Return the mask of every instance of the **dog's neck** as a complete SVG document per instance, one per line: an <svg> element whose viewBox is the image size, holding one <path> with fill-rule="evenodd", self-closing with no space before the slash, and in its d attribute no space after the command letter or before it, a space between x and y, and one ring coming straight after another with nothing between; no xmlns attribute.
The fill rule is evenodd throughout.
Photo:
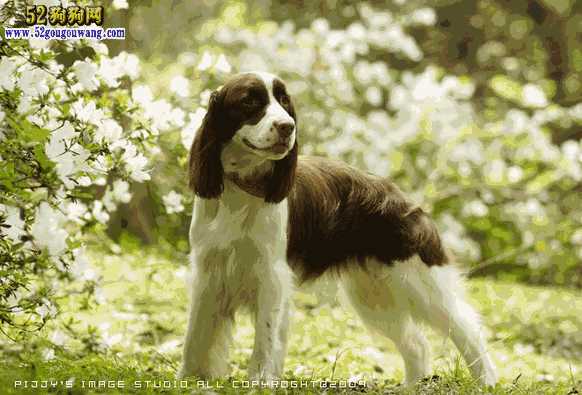
<svg viewBox="0 0 582 395"><path fill-rule="evenodd" d="M261 177L247 178L243 178L236 173L227 173L226 178L235 184L238 188L251 195L260 198L264 199L265 195L265 186L268 175L266 174Z"/></svg>
<svg viewBox="0 0 582 395"><path fill-rule="evenodd" d="M250 152L239 144L233 141L225 146L222 152L221 156L225 177L236 185L240 189L247 193L256 197L265 198L265 187L267 182L273 171L273 161L260 157L255 154Z"/></svg>

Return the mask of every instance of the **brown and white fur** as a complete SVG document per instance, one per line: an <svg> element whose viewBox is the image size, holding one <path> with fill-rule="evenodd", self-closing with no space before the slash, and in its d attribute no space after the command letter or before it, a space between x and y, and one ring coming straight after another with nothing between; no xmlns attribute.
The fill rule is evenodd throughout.
<svg viewBox="0 0 582 395"><path fill-rule="evenodd" d="M211 96L208 111L192 145L190 160L190 184L196 196L190 232L191 256L193 271L191 305L180 376L216 377L229 374L228 351L235 311L244 307L250 309L256 325L254 349L249 366L249 376L253 379L273 380L282 374L287 342L291 298L294 281L301 283L329 274L338 281L342 292L368 328L391 339L401 353L405 363L406 383L411 384L430 373L429 346L419 324L425 322L452 339L475 376L490 386L496 382L495 368L486 350L478 315L464 299L461 277L445 251L434 223L422 210L410 203L391 181L363 173L340 162L314 157L299 157L295 111L283 82L274 75L260 72L237 74Z"/></svg>

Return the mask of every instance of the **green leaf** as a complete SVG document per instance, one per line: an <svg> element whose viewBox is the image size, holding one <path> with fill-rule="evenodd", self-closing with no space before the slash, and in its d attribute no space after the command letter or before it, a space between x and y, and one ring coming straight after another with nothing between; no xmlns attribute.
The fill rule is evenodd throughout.
<svg viewBox="0 0 582 395"><path fill-rule="evenodd" d="M547 188L550 184L554 182L556 178L556 171L552 170L548 170L535 177L532 181L528 183L526 188L528 193L534 193L532 194L538 193Z"/></svg>
<svg viewBox="0 0 582 395"><path fill-rule="evenodd" d="M522 88L520 84L509 77L504 75L496 75L489 81L489 85L492 90L499 96L508 100L516 102L520 102Z"/></svg>
<svg viewBox="0 0 582 395"><path fill-rule="evenodd" d="M27 142L45 142L49 136L50 132L35 125L24 119L23 119L18 122L13 119L8 118L8 122L10 126L14 129L23 140Z"/></svg>
<svg viewBox="0 0 582 395"><path fill-rule="evenodd" d="M43 170L47 171L51 170L54 166L54 162L50 161L46 154L44 150L44 146L42 145L37 145L34 147L34 151L35 157Z"/></svg>

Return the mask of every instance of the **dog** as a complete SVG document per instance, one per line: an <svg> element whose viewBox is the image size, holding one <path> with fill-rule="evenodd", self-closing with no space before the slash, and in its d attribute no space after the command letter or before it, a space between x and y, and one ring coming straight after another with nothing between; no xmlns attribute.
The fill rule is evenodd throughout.
<svg viewBox="0 0 582 395"><path fill-rule="evenodd" d="M280 377L283 371L294 282L310 282L326 274L338 281L340 289L368 329L393 340L405 363L405 383L409 385L430 374L429 346L419 323L426 323L452 339L475 377L484 384L495 385L495 368L487 351L478 315L464 299L461 275L444 248L435 224L423 210L410 202L391 180L367 174L340 162L322 158L298 156L297 115L284 82L276 76L265 72L250 72L235 75L211 95L207 112L191 146L188 183L196 196L189 234L193 275L189 318L179 377L195 376L203 378L226 376L229 371L228 354L234 315L239 308L249 308L255 323L254 349L247 370L252 380L272 381Z"/></svg>

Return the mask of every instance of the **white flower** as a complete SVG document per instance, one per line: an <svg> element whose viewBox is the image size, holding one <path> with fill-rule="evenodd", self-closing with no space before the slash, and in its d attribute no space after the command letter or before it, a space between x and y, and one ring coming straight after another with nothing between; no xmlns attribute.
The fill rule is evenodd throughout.
<svg viewBox="0 0 582 395"><path fill-rule="evenodd" d="M79 172L91 170L87 162L90 156L90 152L86 150L83 146L76 144L70 148L70 151L63 155L63 161L67 161L71 163L61 169L59 167L59 163L57 163L57 171L66 188L69 189L76 187L78 185L70 179L70 176Z"/></svg>
<svg viewBox="0 0 582 395"><path fill-rule="evenodd" d="M132 99L139 104L143 106L147 105L153 101L153 95L150 88L145 85L136 85L132 90Z"/></svg>
<svg viewBox="0 0 582 395"><path fill-rule="evenodd" d="M44 361L50 361L54 359L55 357L55 353L54 349L50 348L45 348L42 352L42 357Z"/></svg>
<svg viewBox="0 0 582 395"><path fill-rule="evenodd" d="M176 351L181 343L181 341L176 339L175 340L171 340L166 342L162 344L157 348L160 353L164 353Z"/></svg>
<svg viewBox="0 0 582 395"><path fill-rule="evenodd" d="M52 133L50 139L45 145L45 152L50 160L55 162L58 175L68 189L75 187L76 185L69 177L75 173L89 169L86 162L89 158L90 154L84 147L78 144L72 144L71 140L76 136L76 132L70 123L67 120L64 125Z"/></svg>
<svg viewBox="0 0 582 395"><path fill-rule="evenodd" d="M115 61L115 58L102 57L99 66L98 74L108 87L116 88L119 84L118 79L122 77L123 73L120 67L119 68L119 63Z"/></svg>
<svg viewBox="0 0 582 395"><path fill-rule="evenodd" d="M463 214L466 216L485 217L488 213L488 208L482 201L477 199L470 202L463 207Z"/></svg>
<svg viewBox="0 0 582 395"><path fill-rule="evenodd" d="M130 176L134 181L141 182L145 181L150 179L149 171L144 168L149 164L147 158L142 154L137 152L137 148L132 144L128 142L123 148L125 150L122 157L123 160L126 164L126 169Z"/></svg>
<svg viewBox="0 0 582 395"><path fill-rule="evenodd" d="M43 304L39 306L35 309L36 313L43 319L48 316L49 317L55 317L57 313L57 310L55 306L49 300L45 299L43 299Z"/></svg>
<svg viewBox="0 0 582 395"><path fill-rule="evenodd" d="M123 50L116 58L120 63L123 71L125 75L127 75L130 79L134 80L139 77L140 71L140 66L139 59L136 55L128 53Z"/></svg>
<svg viewBox="0 0 582 395"><path fill-rule="evenodd" d="M322 35L326 34L329 30L330 29L329 22L324 18L318 18L313 21L311 25L311 30L318 34Z"/></svg>
<svg viewBox="0 0 582 395"><path fill-rule="evenodd" d="M97 109L95 102L91 100L85 105L84 99L80 99L73 103L71 108L74 116L80 121L92 124L98 127L102 121L106 117L101 109Z"/></svg>
<svg viewBox="0 0 582 395"><path fill-rule="evenodd" d="M107 45L97 40L86 40L85 44L94 50L96 54L101 55L108 55L109 51Z"/></svg>
<svg viewBox="0 0 582 395"><path fill-rule="evenodd" d="M184 119L186 114L185 113L182 109L178 108L175 108L171 111L169 119L172 124L178 127L183 127L185 123Z"/></svg>
<svg viewBox="0 0 582 395"><path fill-rule="evenodd" d="M46 71L36 68L26 68L21 74L18 84L19 88L23 91L24 95L34 97L45 94L49 92L49 88L47 83L47 79L48 75Z"/></svg>
<svg viewBox="0 0 582 395"><path fill-rule="evenodd" d="M68 234L62 227L66 219L64 215L51 207L48 203L42 202L36 212L35 219L32 225L30 233L34 238L36 244L43 249L46 248L51 256L59 256L64 252L67 246L66 241Z"/></svg>
<svg viewBox="0 0 582 395"><path fill-rule="evenodd" d="M513 183L520 181L523 177L523 171L521 167L517 166L512 166L508 169L507 176L509 181Z"/></svg>
<svg viewBox="0 0 582 395"><path fill-rule="evenodd" d="M18 288L6 298L6 305L12 307L12 312L21 312L22 308L19 306L23 296L21 289L22 288Z"/></svg>
<svg viewBox="0 0 582 395"><path fill-rule="evenodd" d="M522 100L525 106L537 108L546 106L548 103L546 96L543 90L538 86L534 84L527 84L523 87L522 94Z"/></svg>
<svg viewBox="0 0 582 395"><path fill-rule="evenodd" d="M169 214L178 213L183 211L184 207L182 203L182 195L179 194L172 190L162 198L167 212Z"/></svg>
<svg viewBox="0 0 582 395"><path fill-rule="evenodd" d="M480 249L478 244L466 237L464 226L449 214L445 214L439 219L443 230L442 237L445 245L449 246L457 254L468 257L474 260L480 259Z"/></svg>
<svg viewBox="0 0 582 395"><path fill-rule="evenodd" d="M181 97L187 97L189 94L189 80L184 77L180 75L173 77L170 83L170 90L175 94Z"/></svg>
<svg viewBox="0 0 582 395"><path fill-rule="evenodd" d="M45 145L45 152L51 161L56 161L56 158L64 153L68 144L70 139L75 136L75 131L73 127L68 120L63 125L63 126L51 133L49 141Z"/></svg>
<svg viewBox="0 0 582 395"><path fill-rule="evenodd" d="M13 57L3 57L0 61L0 89L9 90L9 91L14 89L14 74L18 65L17 60Z"/></svg>
<svg viewBox="0 0 582 395"><path fill-rule="evenodd" d="M570 239L570 242L575 245L579 245L582 246L582 228L579 228L573 233Z"/></svg>
<svg viewBox="0 0 582 395"><path fill-rule="evenodd" d="M515 354L519 356L523 356L535 352L535 349L533 345L529 344L516 343L513 347L513 350Z"/></svg>
<svg viewBox="0 0 582 395"><path fill-rule="evenodd" d="M506 170L506 166L505 162L499 159L496 159L486 164L485 169L485 177L489 184L494 185L499 185L503 183L504 175Z"/></svg>
<svg viewBox="0 0 582 395"><path fill-rule="evenodd" d="M36 104L33 108L33 105L31 97L29 96L22 95L20 98L19 104L17 108L17 112L22 115L28 114L33 109L37 108Z"/></svg>
<svg viewBox="0 0 582 395"><path fill-rule="evenodd" d="M48 314L48 308L45 304L38 306L35 310L38 315L42 318L46 317Z"/></svg>
<svg viewBox="0 0 582 395"><path fill-rule="evenodd" d="M95 219L96 220L101 223L104 224L108 222L110 217L108 213L104 210L104 206L102 201L97 200L94 203L92 211L92 214Z"/></svg>
<svg viewBox="0 0 582 395"><path fill-rule="evenodd" d="M92 183L92 181L90 177L86 176L82 176L78 178L77 181L80 186L86 187L91 185Z"/></svg>
<svg viewBox="0 0 582 395"><path fill-rule="evenodd" d="M84 203L77 201L72 201L64 204L64 210L67 216L67 219L78 224L84 224L84 218L88 211L87 207Z"/></svg>
<svg viewBox="0 0 582 395"><path fill-rule="evenodd" d="M68 340L68 336L63 332L59 330L54 330L49 339L54 344L58 346L63 346L66 342Z"/></svg>
<svg viewBox="0 0 582 395"><path fill-rule="evenodd" d="M125 51L113 58L102 57L99 67L98 75L102 78L109 87L117 87L119 83L118 79L127 76L133 80L139 76L140 70L139 58L136 55L130 54Z"/></svg>
<svg viewBox="0 0 582 395"><path fill-rule="evenodd" d="M72 250L74 259L70 267L71 272L75 278L90 281L97 279L98 273L92 268L86 255L85 247L83 247Z"/></svg>
<svg viewBox="0 0 582 395"><path fill-rule="evenodd" d="M216 70L223 73L229 73L232 69L231 65L229 63L226 58L223 54L221 54L218 59L215 65L214 66L215 70Z"/></svg>
<svg viewBox="0 0 582 395"><path fill-rule="evenodd" d="M198 71L204 71L209 69L212 65L213 61L212 56L209 52L205 51L197 67Z"/></svg>
<svg viewBox="0 0 582 395"><path fill-rule="evenodd" d="M77 79L83 87L89 91L95 90L98 86L98 82L96 76L98 69L97 65L92 62L88 61L76 61L73 65L73 71Z"/></svg>
<svg viewBox="0 0 582 395"><path fill-rule="evenodd" d="M573 140L567 140L562 144L561 149L563 154L565 158L571 161L576 161L582 158L581 153L581 149L579 143Z"/></svg>
<svg viewBox="0 0 582 395"><path fill-rule="evenodd" d="M117 10L122 9L128 9L129 7L128 1L126 0L113 0L112 4L113 8Z"/></svg>
<svg viewBox="0 0 582 395"><path fill-rule="evenodd" d="M375 106L379 106L382 102L382 93L380 89L375 86L371 86L366 90L365 95L366 99L371 105Z"/></svg>
<svg viewBox="0 0 582 395"><path fill-rule="evenodd" d="M116 204L114 200L113 199L112 193L110 188L108 187L104 195L101 200L103 202L104 206L107 211L112 212L116 210Z"/></svg>
<svg viewBox="0 0 582 395"><path fill-rule="evenodd" d="M579 103L569 108L568 111L569 116L578 121L582 121L582 103Z"/></svg>
<svg viewBox="0 0 582 395"><path fill-rule="evenodd" d="M113 199L118 202L124 203L128 203L130 200L132 195L129 191L129 183L123 180L116 180L113 184L112 193Z"/></svg>
<svg viewBox="0 0 582 395"><path fill-rule="evenodd" d="M528 116L525 112L519 110L512 109L507 112L504 120L503 127L503 131L508 133L515 134L519 133L526 129L526 128L530 122L530 118Z"/></svg>
<svg viewBox="0 0 582 395"><path fill-rule="evenodd" d="M101 142L105 141L110 142L114 142L121 139L123 130L119 124L115 120L111 119L102 120L95 133L98 141Z"/></svg>
<svg viewBox="0 0 582 395"><path fill-rule="evenodd" d="M204 108L198 108L194 113L189 115L190 119L189 123L186 127L182 129L181 136L183 145L186 149L190 149L191 146L196 133L202 124L206 111Z"/></svg>
<svg viewBox="0 0 582 395"><path fill-rule="evenodd" d="M459 78L451 76L447 76L443 78L442 87L445 92L453 97L463 99L469 99L473 94L475 90L475 85L468 81L461 82Z"/></svg>
<svg viewBox="0 0 582 395"><path fill-rule="evenodd" d="M20 238L25 234L25 222L21 219L20 214L20 210L16 207L0 205L0 212L4 213L6 217L4 224L9 226L8 228L0 227L0 234L4 234L9 238L15 243L21 242Z"/></svg>
<svg viewBox="0 0 582 395"><path fill-rule="evenodd" d="M145 168L148 164L148 160L143 154L138 154L130 158L125 158L127 165L126 167L129 172L130 177L137 182L142 182L150 179L149 172Z"/></svg>
<svg viewBox="0 0 582 395"><path fill-rule="evenodd" d="M365 39L366 35L366 30L364 26L360 23L359 22L355 22L350 25L349 26L347 30L347 36L356 41L362 41Z"/></svg>
<svg viewBox="0 0 582 395"><path fill-rule="evenodd" d="M434 25L436 21L436 14L433 8L421 8L416 10L411 14L411 18L412 22L423 25L430 26Z"/></svg>
<svg viewBox="0 0 582 395"><path fill-rule="evenodd" d="M103 342L107 347L111 347L119 343L123 340L123 335L118 333L119 334L109 335L107 332L103 334Z"/></svg>

